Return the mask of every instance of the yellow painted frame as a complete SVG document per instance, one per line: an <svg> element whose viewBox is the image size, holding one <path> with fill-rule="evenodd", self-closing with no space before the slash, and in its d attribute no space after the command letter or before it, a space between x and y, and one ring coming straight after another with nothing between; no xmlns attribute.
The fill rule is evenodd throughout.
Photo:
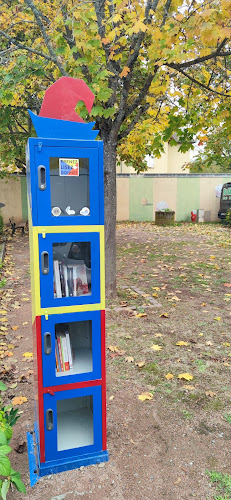
<svg viewBox="0 0 231 500"><path fill-rule="evenodd" d="M68 313L75 312L84 312L105 309L105 258L104 235L104 225L86 226L60 226L56 227L52 226L32 226L30 217L29 225L30 235L30 249L31 271L32 308L32 320L34 321L35 317L43 315ZM99 233L100 239L100 296L101 300L100 303L83 305L66 306L58 307L41 308L40 301L40 281L39 258L39 244L38 235L41 234L45 236L48 233L74 233L76 234L81 232L87 233L94 232Z"/></svg>

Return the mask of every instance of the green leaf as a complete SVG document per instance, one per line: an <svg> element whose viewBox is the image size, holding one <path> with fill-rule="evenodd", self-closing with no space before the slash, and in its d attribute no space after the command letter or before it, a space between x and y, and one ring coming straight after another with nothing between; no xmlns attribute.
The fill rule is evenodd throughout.
<svg viewBox="0 0 231 500"><path fill-rule="evenodd" d="M0 445L5 445L7 444L7 440L6 436L3 431L0 431Z"/></svg>
<svg viewBox="0 0 231 500"><path fill-rule="evenodd" d="M4 454L5 455L6 455L12 451L12 448L9 446L5 444L4 445L0 445L0 456Z"/></svg>
<svg viewBox="0 0 231 500"><path fill-rule="evenodd" d="M11 464L9 458L4 455L3 455L1 456L0 457L0 475L5 476L9 476L11 472Z"/></svg>
<svg viewBox="0 0 231 500"><path fill-rule="evenodd" d="M1 495L3 499L3 500L7 500L6 496L9 489L10 484L10 480L4 480L1 488Z"/></svg>
<svg viewBox="0 0 231 500"><path fill-rule="evenodd" d="M24 484L23 483L21 479L15 476L11 476L11 481L16 487L19 492L21 492L26 493L26 489Z"/></svg>
<svg viewBox="0 0 231 500"><path fill-rule="evenodd" d="M0 391L4 391L8 389L7 388L5 384L1 381L0 382Z"/></svg>

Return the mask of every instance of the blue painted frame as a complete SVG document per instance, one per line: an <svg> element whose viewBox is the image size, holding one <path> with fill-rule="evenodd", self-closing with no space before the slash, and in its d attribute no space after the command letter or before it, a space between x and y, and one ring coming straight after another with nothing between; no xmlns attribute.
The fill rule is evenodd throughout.
<svg viewBox="0 0 231 500"><path fill-rule="evenodd" d="M60 233L46 233L45 238L44 239L42 234L38 234L39 242L39 257L40 279L40 286L41 306L42 308L55 307L79 305L100 303L100 236L98 232L92 233ZM55 298L54 296L53 283L53 253L52 244L55 243L76 242L91 242L91 295L87 296L86 295L75 297L69 297ZM49 273L46 275L42 274L41 255L44 250L49 253Z"/></svg>
<svg viewBox="0 0 231 500"><path fill-rule="evenodd" d="M72 225L90 225L103 224L104 214L104 210L103 163L103 141L97 141L69 140L57 139L29 138L27 148L27 168L28 192L32 214L33 225L49 226ZM89 216L61 216L56 217L51 215L50 185L49 162L49 157L89 158L89 183L90 205L90 212ZM46 168L46 189L42 191L38 189L38 166L43 164Z"/></svg>
<svg viewBox="0 0 231 500"><path fill-rule="evenodd" d="M102 450L102 409L101 386L95 386L86 388L69 390L65 391L65 386L63 391L57 392L53 395L48 394L44 394L44 417L45 439L45 457L46 463L51 460L64 459L71 457L79 456L90 453ZM92 445L66 450L58 451L57 446L57 401L85 396L89 396L93 395L93 422L94 444ZM49 409L53 409L54 425L52 430L47 430L46 425L46 411Z"/></svg>
<svg viewBox="0 0 231 500"><path fill-rule="evenodd" d="M63 384L76 383L83 381L88 381L97 379L101 379L101 311L93 311L91 312L84 312L59 314L49 315L47 321L43 315L41 318L42 344L42 358L43 380L43 386L46 387L61 385ZM77 322L91 320L92 322L92 351L93 371L72 375L56 376L55 345L55 324ZM47 332L51 333L51 354L45 354L44 349L44 334Z"/></svg>

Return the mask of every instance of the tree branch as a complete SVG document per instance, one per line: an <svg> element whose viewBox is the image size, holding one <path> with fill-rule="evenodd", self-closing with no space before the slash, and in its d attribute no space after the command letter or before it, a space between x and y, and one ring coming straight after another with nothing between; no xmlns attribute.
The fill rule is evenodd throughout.
<svg viewBox="0 0 231 500"><path fill-rule="evenodd" d="M221 96L224 97L231 97L231 93L229 96L229 94L221 93L212 88L207 85L204 84L187 73L182 69L181 68L177 68L177 65L173 66L171 66L190 80L197 85L211 92Z"/></svg>
<svg viewBox="0 0 231 500"><path fill-rule="evenodd" d="M59 69L62 75L67 76L68 76L68 74L64 68L62 64L58 59L52 47L49 36L46 32L44 25L41 19L40 14L38 10L34 4L32 0L23 0L26 4L32 11L34 15L38 25L40 29L45 43L48 49L49 53L56 65Z"/></svg>
<svg viewBox="0 0 231 500"><path fill-rule="evenodd" d="M37 55L44 58L45 59L56 64L56 60L55 60L51 57L47 55L42 52L38 51L37 50L22 44L12 37L10 36L5 32L1 30L0 31L0 35L4 36L7 39L14 45L20 49L25 50L29 52Z"/></svg>
<svg viewBox="0 0 231 500"><path fill-rule="evenodd" d="M171 63L167 63L164 65L171 67L175 69L180 67L181 68L187 68L208 60L213 59L217 57L224 57L230 55L231 55L231 51L223 52L221 52L221 50L225 44L227 40L227 38L225 38L214 52L205 56L196 58L196 59L182 63L177 64Z"/></svg>
<svg viewBox="0 0 231 500"><path fill-rule="evenodd" d="M131 123L128 126L125 131L120 133L118 136L118 141L128 136L131 131L132 131L134 127L138 122L140 118L147 110L150 106L149 103L147 103L143 106L141 107Z"/></svg>

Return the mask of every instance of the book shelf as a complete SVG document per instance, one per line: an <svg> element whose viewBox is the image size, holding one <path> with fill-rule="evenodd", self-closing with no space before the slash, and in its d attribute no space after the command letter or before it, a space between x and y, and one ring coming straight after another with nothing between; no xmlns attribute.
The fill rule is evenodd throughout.
<svg viewBox="0 0 231 500"><path fill-rule="evenodd" d="M35 396L36 418L34 431L28 434L28 450L31 485L35 484L39 477L50 474L108 460L106 444L105 341L104 242L103 193L103 145L101 141L94 141L87 136L86 140L55 138L30 138L27 147L27 176L29 219L32 296L32 317L34 348Z"/></svg>

